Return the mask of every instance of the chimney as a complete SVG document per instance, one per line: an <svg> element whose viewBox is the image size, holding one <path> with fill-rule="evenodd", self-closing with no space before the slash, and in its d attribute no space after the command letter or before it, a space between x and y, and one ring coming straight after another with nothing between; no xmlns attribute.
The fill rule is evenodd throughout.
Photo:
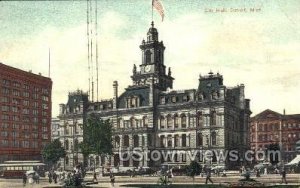
<svg viewBox="0 0 300 188"><path fill-rule="evenodd" d="M283 111L283 115L286 115L286 112L284 108Z"/></svg>
<svg viewBox="0 0 300 188"><path fill-rule="evenodd" d="M113 109L116 109L117 108L117 104L118 92L118 82L116 81L114 81L113 84L114 93L113 98Z"/></svg>

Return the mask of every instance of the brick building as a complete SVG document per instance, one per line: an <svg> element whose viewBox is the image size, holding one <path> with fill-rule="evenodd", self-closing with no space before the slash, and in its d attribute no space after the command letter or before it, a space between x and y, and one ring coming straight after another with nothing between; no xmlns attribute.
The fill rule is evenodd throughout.
<svg viewBox="0 0 300 188"><path fill-rule="evenodd" d="M251 118L250 133L250 138L251 148L253 151L264 150L271 144L278 143L281 149L282 159L286 162L290 161L297 155L296 148L296 143L300 138L300 114L294 114L288 115L284 113L281 114L268 109L264 111Z"/></svg>
<svg viewBox="0 0 300 188"><path fill-rule="evenodd" d="M51 129L50 130L51 122L51 95L52 83L51 79L40 75L38 75L5 65L0 62L0 164L7 160L41 160L41 150L44 145L50 141Z"/></svg>

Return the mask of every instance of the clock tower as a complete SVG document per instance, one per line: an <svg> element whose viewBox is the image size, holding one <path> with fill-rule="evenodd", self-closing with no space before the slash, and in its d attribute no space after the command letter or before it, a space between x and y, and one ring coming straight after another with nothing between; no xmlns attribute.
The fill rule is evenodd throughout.
<svg viewBox="0 0 300 188"><path fill-rule="evenodd" d="M145 85L150 83L153 77L153 82L156 87L164 91L168 88L172 88L174 79L171 75L171 69L169 68L166 74L166 67L164 64L164 53L165 47L162 41L158 41L158 32L154 25L153 20L147 34L147 41L143 40L141 45L139 46L142 51L142 63L143 64L139 65L140 71L136 70L135 64L133 70L133 74L131 77L133 81L133 86L140 86Z"/></svg>

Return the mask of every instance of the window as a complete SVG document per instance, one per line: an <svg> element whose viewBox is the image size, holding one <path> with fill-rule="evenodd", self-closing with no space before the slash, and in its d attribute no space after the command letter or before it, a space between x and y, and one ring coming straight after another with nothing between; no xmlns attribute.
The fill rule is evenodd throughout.
<svg viewBox="0 0 300 188"><path fill-rule="evenodd" d="M175 128L178 128L179 121L178 123L179 119L177 115L178 114L175 114L174 119L174 124Z"/></svg>
<svg viewBox="0 0 300 188"><path fill-rule="evenodd" d="M9 120L9 115L3 114L2 113L1 119L4 120Z"/></svg>
<svg viewBox="0 0 300 188"><path fill-rule="evenodd" d="M6 131L1 131L1 135L0 133L1 137L8 137L8 132Z"/></svg>
<svg viewBox="0 0 300 188"><path fill-rule="evenodd" d="M6 95L10 94L10 89L3 87L2 88L2 94Z"/></svg>
<svg viewBox="0 0 300 188"><path fill-rule="evenodd" d="M38 115L38 110L33 110L33 115Z"/></svg>
<svg viewBox="0 0 300 188"><path fill-rule="evenodd" d="M181 117L181 126L182 128L186 128L186 120L187 120L185 115L183 114Z"/></svg>
<svg viewBox="0 0 300 188"><path fill-rule="evenodd" d="M167 128L172 128L172 119L170 115L168 115L167 118Z"/></svg>
<svg viewBox="0 0 300 188"><path fill-rule="evenodd" d="M129 136L127 135L124 136L124 141L123 146L125 147L129 147Z"/></svg>
<svg viewBox="0 0 300 188"><path fill-rule="evenodd" d="M10 81L5 79L3 79L2 82L3 85L9 86L10 85Z"/></svg>
<svg viewBox="0 0 300 188"><path fill-rule="evenodd" d="M10 107L8 106L1 106L1 110L4 112L8 112L10 109Z"/></svg>
<svg viewBox="0 0 300 188"><path fill-rule="evenodd" d="M143 117L143 125L144 127L148 127L148 119L145 115L145 117Z"/></svg>
<svg viewBox="0 0 300 188"><path fill-rule="evenodd" d="M28 99L29 95L29 92L25 91L23 93L23 97L27 97Z"/></svg>
<svg viewBox="0 0 300 188"><path fill-rule="evenodd" d="M165 97L161 97L160 100L160 104L165 104Z"/></svg>
<svg viewBox="0 0 300 188"><path fill-rule="evenodd" d="M21 86L19 82L14 81L13 84L13 86L19 88Z"/></svg>
<svg viewBox="0 0 300 188"><path fill-rule="evenodd" d="M44 96L43 94L42 99L42 100L48 102L49 98L48 96Z"/></svg>
<svg viewBox="0 0 300 188"><path fill-rule="evenodd" d="M203 146L203 138L202 133L198 133L197 136L197 145L199 146Z"/></svg>
<svg viewBox="0 0 300 188"><path fill-rule="evenodd" d="M29 148L29 141L22 141L21 143L21 147L25 148Z"/></svg>
<svg viewBox="0 0 300 188"><path fill-rule="evenodd" d="M29 85L25 84L23 85L23 89L28 90L30 89Z"/></svg>
<svg viewBox="0 0 300 188"><path fill-rule="evenodd" d="M20 91L18 90L13 90L13 94L14 96L18 96L19 98L20 94Z"/></svg>
<svg viewBox="0 0 300 188"><path fill-rule="evenodd" d="M176 96L172 96L171 101L174 103L178 102L177 101L177 97Z"/></svg>
<svg viewBox="0 0 300 188"><path fill-rule="evenodd" d="M212 132L211 138L212 140L212 144L213 146L217 145L217 143L216 132Z"/></svg>
<svg viewBox="0 0 300 188"><path fill-rule="evenodd" d="M211 112L211 118L210 116L211 119L211 123L210 121L211 125L212 126L216 125L216 112L214 111Z"/></svg>
<svg viewBox="0 0 300 188"><path fill-rule="evenodd" d="M27 114L28 116L29 112L29 109L24 108L22 111L23 114Z"/></svg>
<svg viewBox="0 0 300 188"><path fill-rule="evenodd" d="M19 121L19 116L13 115L12 118L13 121Z"/></svg>
<svg viewBox="0 0 300 188"><path fill-rule="evenodd" d="M146 61L146 65L147 64L151 63L151 54L150 50L147 50L145 53L146 60L145 58Z"/></svg>
<svg viewBox="0 0 300 188"><path fill-rule="evenodd" d="M161 129L164 129L165 127L165 119L162 115L160 118L160 125Z"/></svg>
<svg viewBox="0 0 300 188"><path fill-rule="evenodd" d="M42 139L48 139L48 134L42 134Z"/></svg>
<svg viewBox="0 0 300 188"><path fill-rule="evenodd" d="M2 97L1 100L2 103L8 103L9 102L9 98L7 97Z"/></svg>
<svg viewBox="0 0 300 188"><path fill-rule="evenodd" d="M175 135L174 140L175 147L179 147L179 135Z"/></svg>
<svg viewBox="0 0 300 188"><path fill-rule="evenodd" d="M19 124L15 124L15 123L12 125L13 129L19 129Z"/></svg>
<svg viewBox="0 0 300 188"><path fill-rule="evenodd" d="M69 150L69 141L67 140L65 140L64 145L66 150Z"/></svg>
<svg viewBox="0 0 300 188"><path fill-rule="evenodd" d="M48 109L48 104L42 104L42 108L44 109Z"/></svg>
<svg viewBox="0 0 300 188"><path fill-rule="evenodd" d="M45 132L49 131L48 130L47 127L42 127L42 131Z"/></svg>
<svg viewBox="0 0 300 188"><path fill-rule="evenodd" d="M15 98L13 98L12 101L13 104L18 105L20 104L20 100Z"/></svg>
<svg viewBox="0 0 300 188"><path fill-rule="evenodd" d="M201 112L197 114L197 127L203 127L203 117Z"/></svg>
<svg viewBox="0 0 300 188"><path fill-rule="evenodd" d="M182 147L186 147L187 145L186 138L186 134L183 134L182 137Z"/></svg>
<svg viewBox="0 0 300 188"><path fill-rule="evenodd" d="M29 106L29 101L28 100L24 100L23 103L24 106Z"/></svg>

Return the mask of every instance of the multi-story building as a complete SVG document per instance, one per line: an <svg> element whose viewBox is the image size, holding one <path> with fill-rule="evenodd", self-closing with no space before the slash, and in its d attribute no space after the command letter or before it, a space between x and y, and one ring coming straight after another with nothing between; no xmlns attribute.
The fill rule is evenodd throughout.
<svg viewBox="0 0 300 188"><path fill-rule="evenodd" d="M0 62L0 141L0 163L7 160L41 160L41 150L45 144L46 144L50 141L51 127L51 97L52 83L51 79L40 75L38 75L5 65Z"/></svg>
<svg viewBox="0 0 300 188"><path fill-rule="evenodd" d="M219 74L210 73L204 76L200 76L199 81L198 88L185 90L172 90L174 78L172 77L171 68L167 68L165 64L164 57L165 46L159 39L158 32L153 23L147 33L147 39L142 41L140 48L142 52L142 61L139 66L133 65L132 77L132 84L126 88L122 94L118 96L118 81L113 82L114 95L112 99L94 103L89 106L89 113L94 113L104 119L110 119L114 129L114 155L108 160L104 164L100 164L99 157L95 157L100 165L107 165L122 168L128 168L146 166L158 166L165 164L180 166L189 164L192 159L188 158L188 153L196 150L200 150L204 153L209 150L214 150L220 152L235 149L240 152L240 155L249 148L249 141L248 136L250 116L251 113L249 103L250 100L245 98L243 84L233 87L226 87L223 83L223 76ZM215 154L210 160L201 157L197 155L197 161L202 164L211 165L225 165L230 168L236 165L240 165L240 161L218 160ZM167 152L175 152L174 156L166 158L162 157L158 160L154 160L155 156ZM136 149L143 154L134 154L129 157L128 150L131 154Z"/></svg>
<svg viewBox="0 0 300 188"><path fill-rule="evenodd" d="M66 157L61 159L57 164L64 169L69 170L73 170L73 167L83 161L83 155L79 151L78 145L83 139L83 131L82 127L86 119L86 114L89 102L88 99L88 94L78 90L74 92L70 92L68 96L68 100L66 104L60 104L60 109L58 119L59 117L59 123L58 121L59 129L57 130L60 134L58 138L63 145L66 151Z"/></svg>
<svg viewBox="0 0 300 188"><path fill-rule="evenodd" d="M56 139L59 139L60 135L60 120L57 118L52 118L51 123L51 139L52 141Z"/></svg>
<svg viewBox="0 0 300 188"><path fill-rule="evenodd" d="M251 148L253 151L266 150L270 144L274 144L275 143L279 144L281 151L281 156L283 161L287 162L293 159L297 155L296 146L296 142L300 140L300 114L291 114L289 115L284 113L282 114L275 112L271 110L267 109L251 118L250 136L251 140Z"/></svg>

